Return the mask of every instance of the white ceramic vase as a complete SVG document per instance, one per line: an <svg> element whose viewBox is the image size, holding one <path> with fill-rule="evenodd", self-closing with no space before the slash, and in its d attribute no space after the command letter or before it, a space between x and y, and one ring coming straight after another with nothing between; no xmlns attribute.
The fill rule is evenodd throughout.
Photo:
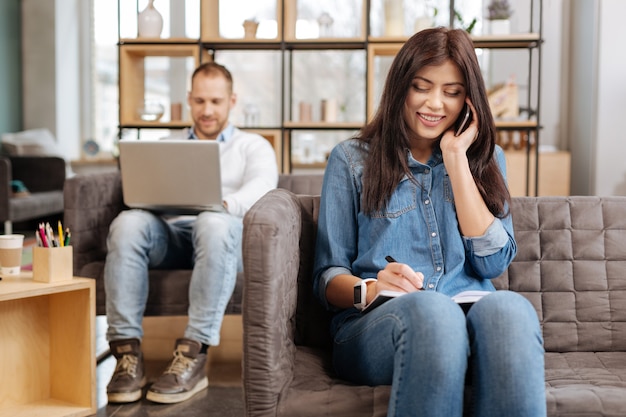
<svg viewBox="0 0 626 417"><path fill-rule="evenodd" d="M404 11L403 0L384 0L384 15L385 19L384 34L386 36L404 36Z"/></svg>
<svg viewBox="0 0 626 417"><path fill-rule="evenodd" d="M156 38L160 37L163 26L163 20L162 16L154 6L154 0L149 0L149 4L138 16L138 36L148 38Z"/></svg>

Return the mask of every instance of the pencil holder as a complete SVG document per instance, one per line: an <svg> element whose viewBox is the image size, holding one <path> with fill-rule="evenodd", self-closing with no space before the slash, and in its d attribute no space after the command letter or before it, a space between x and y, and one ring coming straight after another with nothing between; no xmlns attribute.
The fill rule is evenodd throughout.
<svg viewBox="0 0 626 417"><path fill-rule="evenodd" d="M71 245L64 247L33 247L33 259L32 263L33 275L33 280L48 283L62 281L71 280L73 276L73 258Z"/></svg>

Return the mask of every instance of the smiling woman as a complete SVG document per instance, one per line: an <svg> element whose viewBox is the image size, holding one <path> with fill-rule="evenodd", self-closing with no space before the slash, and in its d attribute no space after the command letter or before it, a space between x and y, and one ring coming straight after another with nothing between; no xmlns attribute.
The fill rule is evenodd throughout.
<svg viewBox="0 0 626 417"><path fill-rule="evenodd" d="M466 370L472 369L472 400L477 415L545 416L544 368L540 326L532 306L522 295L508 291L496 291L491 280L505 272L517 251L509 208L511 199L506 186L504 152L495 145L496 129L471 37L462 29L434 28L420 31L407 40L393 60L385 84L378 111L355 138L346 140L332 149L326 168L320 203L312 291L333 316L331 326L334 371L343 379L361 385L392 385L388 416L462 416ZM450 298L463 291L488 291L488 295L475 302L467 313ZM385 290L406 293L363 315L363 309ZM453 129L465 103L474 115L466 129L456 136ZM438 379L436 390L424 386L423 380ZM494 387L492 380L506 381ZM399 262L388 262L390 254Z"/></svg>

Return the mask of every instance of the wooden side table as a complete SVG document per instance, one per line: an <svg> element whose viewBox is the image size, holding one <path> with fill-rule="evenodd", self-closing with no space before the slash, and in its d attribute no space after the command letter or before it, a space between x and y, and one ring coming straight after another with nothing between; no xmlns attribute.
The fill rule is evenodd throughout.
<svg viewBox="0 0 626 417"><path fill-rule="evenodd" d="M95 299L95 283L93 279L77 278L63 282L49 283L34 282L30 273L23 273L17 278L4 277L0 284L0 417L23 417L36 415L50 417L70 416L76 417L96 414Z"/></svg>

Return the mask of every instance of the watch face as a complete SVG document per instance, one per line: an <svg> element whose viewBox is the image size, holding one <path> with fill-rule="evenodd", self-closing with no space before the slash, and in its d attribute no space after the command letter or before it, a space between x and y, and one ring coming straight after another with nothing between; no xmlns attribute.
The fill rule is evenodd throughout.
<svg viewBox="0 0 626 417"><path fill-rule="evenodd" d="M361 303L362 299L361 300L362 294L362 286L360 285L358 285L354 287L354 304L356 304Z"/></svg>

